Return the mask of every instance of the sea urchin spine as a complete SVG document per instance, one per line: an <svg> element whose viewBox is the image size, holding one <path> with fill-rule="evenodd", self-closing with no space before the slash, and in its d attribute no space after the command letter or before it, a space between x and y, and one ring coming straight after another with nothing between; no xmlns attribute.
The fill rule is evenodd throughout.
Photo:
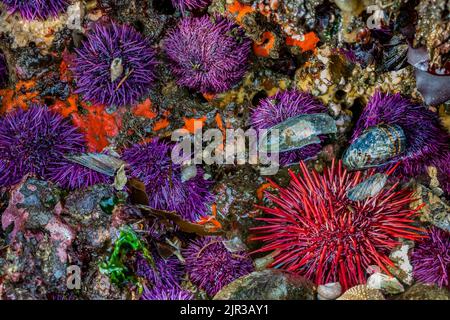
<svg viewBox="0 0 450 320"><path fill-rule="evenodd" d="M274 207L259 207L269 216L256 218L267 225L252 228L257 235L252 239L264 241L263 247L255 252L274 252L274 260L270 266L294 272L307 277L317 284L323 284L331 282L339 282L345 289L366 282L366 270L371 265L377 265L385 272L389 274L387 266L394 266L388 256L390 252L399 242L397 238L415 240L421 238L421 229L413 225L417 209L411 211L412 193L405 190L395 191L396 184L363 201L350 201L346 195L349 190L362 181L362 172L348 172L343 168L341 160L336 166L334 160L330 168L325 168L322 175L308 170L304 162L300 163L301 175L297 175L290 171L291 181L288 187L284 188L271 181L271 186L277 190L277 194L266 193L268 199L273 202ZM370 170L367 176L373 175L375 170Z"/></svg>
<svg viewBox="0 0 450 320"><path fill-rule="evenodd" d="M413 250L411 258L411 262L413 266L413 274L415 279L424 283L431 283L439 285L441 287L445 286L449 287L450 261L450 234L444 230L434 227L429 232L429 238L418 244L416 246Z"/></svg>
<svg viewBox="0 0 450 320"><path fill-rule="evenodd" d="M65 11L70 2L69 0L0 0L6 7L9 13L14 13L18 12L23 18L27 20L42 19L46 19L50 17L54 17L58 16L61 12Z"/></svg>
<svg viewBox="0 0 450 320"><path fill-rule="evenodd" d="M186 261L186 271L193 284L206 291L208 295L213 296L223 287L238 278L254 271L253 262L245 251L234 252L230 252L223 243L223 239L219 237L205 237L192 241L189 245L182 253Z"/></svg>
<svg viewBox="0 0 450 320"><path fill-rule="evenodd" d="M149 206L157 209L175 211L187 220L194 222L211 212L210 206L214 198L208 189L213 182L203 179L203 170L198 166L196 175L187 181L183 181L181 174L182 170L181 165L172 163L171 154L172 146L167 143L155 139L150 142L143 144L137 144L125 150L123 154L123 158L129 165L129 172L131 176L140 180L145 184L147 193L149 196Z"/></svg>

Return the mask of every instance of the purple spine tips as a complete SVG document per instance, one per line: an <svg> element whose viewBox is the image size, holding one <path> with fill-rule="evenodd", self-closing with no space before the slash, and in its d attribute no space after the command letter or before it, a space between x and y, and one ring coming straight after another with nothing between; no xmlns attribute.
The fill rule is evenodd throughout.
<svg viewBox="0 0 450 320"><path fill-rule="evenodd" d="M241 80L246 72L251 45L251 41L245 36L243 30L237 25L225 18L221 17L212 18L207 15L199 18L183 18L176 28L169 33L165 40L164 48L168 58L172 72L178 80L178 84L203 93L218 93L226 91Z"/></svg>
<svg viewBox="0 0 450 320"><path fill-rule="evenodd" d="M147 41L141 34L131 27L126 25L120 25L112 22L108 24L97 23L88 35L86 40L82 44L81 48L77 50L77 56L72 67L77 84L77 93L82 94L85 100L110 106L123 106L133 104L147 94L155 78L156 54Z"/></svg>
<svg viewBox="0 0 450 320"><path fill-rule="evenodd" d="M64 11L65 11L70 2L69 0L0 0L6 7L9 13L19 13L23 19L29 20L33 20L38 19L42 20L46 19L50 17L55 17Z"/></svg>
<svg viewBox="0 0 450 320"><path fill-rule="evenodd" d="M238 278L254 271L253 262L245 251L237 252L231 252L224 246L222 237L205 237L192 241L189 245L183 252L183 256L186 261L186 271L192 283L204 290L208 295L213 296L223 287Z"/></svg>
<svg viewBox="0 0 450 320"><path fill-rule="evenodd" d="M174 211L181 215L184 219L194 222L211 211L210 206L214 198L208 189L213 182L203 179L203 170L198 167L196 176L184 182L182 178L182 170L181 166L173 163L171 157L172 146L167 143L155 139L148 143L135 145L124 151L123 158L129 165L129 174L134 177L141 180L145 184L147 192L150 196L149 205L154 208L164 210Z"/></svg>
<svg viewBox="0 0 450 320"><path fill-rule="evenodd" d="M413 267L413 274L416 280L425 283L431 283L439 285L441 287L445 286L449 288L450 260L450 234L444 230L434 227L429 232L429 238L428 238L417 244L412 253L411 260Z"/></svg>

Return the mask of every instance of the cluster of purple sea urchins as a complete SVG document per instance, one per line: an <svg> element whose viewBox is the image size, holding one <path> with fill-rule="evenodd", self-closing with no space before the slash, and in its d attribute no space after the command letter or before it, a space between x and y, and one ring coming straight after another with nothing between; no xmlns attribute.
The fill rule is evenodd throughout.
<svg viewBox="0 0 450 320"><path fill-rule="evenodd" d="M381 124L393 125L397 125L401 127L406 137L406 149L404 153L396 157L391 159L393 162L402 161L396 173L408 177L413 177L426 172L427 166L434 165L439 169L445 172L450 165L442 160L448 158L450 144L450 136L440 125L439 119L437 114L418 104L413 103L399 94L385 94L381 92L376 92L367 105L356 124L352 139L353 141L360 136L365 129Z"/></svg>
<svg viewBox="0 0 450 320"><path fill-rule="evenodd" d="M450 235L447 231L434 227L428 233L429 237L416 245L412 252L411 261L413 268L413 274L415 279L423 283L431 283L439 285L441 287L445 286L449 288L450 260Z"/></svg>
<svg viewBox="0 0 450 320"><path fill-rule="evenodd" d="M70 2L69 0L0 0L6 7L9 13L19 13L23 18L27 20L42 19L46 19L50 17L55 17L64 11L65 11Z"/></svg>
<svg viewBox="0 0 450 320"><path fill-rule="evenodd" d="M266 129L270 128L290 118L305 114L323 113L327 112L327 108L324 106L310 94L293 89L294 90L280 91L273 96L262 99L259 103L257 107L252 110L250 116L250 123L253 128L257 130ZM298 162L313 157L319 153L322 148L320 144L311 144L297 150L280 153L280 164L285 165Z"/></svg>
<svg viewBox="0 0 450 320"><path fill-rule="evenodd" d="M58 114L49 110L44 106L30 105L27 111L20 109L8 114L0 119L0 186L11 186L21 181L22 178L29 174L54 182L64 188L72 189L86 186L106 181L107 178L100 174L82 166L70 163L64 156L70 154L82 152L86 150L84 136L69 121Z"/></svg>
<svg viewBox="0 0 450 320"><path fill-rule="evenodd" d="M149 42L138 32L133 28L127 25L120 25L113 22L96 23L80 48L76 50L77 55L72 66L77 85L77 93L82 94L85 100L110 106L121 106L133 104L148 92L155 78L155 67L157 63L155 57L156 53L150 46Z"/></svg>
<svg viewBox="0 0 450 320"><path fill-rule="evenodd" d="M144 144L137 144L125 150L123 154L123 159L128 163L130 176L138 179L145 184L147 193L151 195L149 201L149 206L158 209L171 211L175 211L187 220L194 222L211 212L210 206L214 198L208 189L212 182L203 178L204 173L202 169L198 167L195 176L185 181L182 176L182 165L173 163L171 158L171 154L173 147L168 143L154 138L153 140Z"/></svg>
<svg viewBox="0 0 450 320"><path fill-rule="evenodd" d="M171 0L172 3L174 7L182 11L191 10L197 10L206 8L212 1L213 0Z"/></svg>
<svg viewBox="0 0 450 320"><path fill-rule="evenodd" d="M178 84L203 93L218 93L226 91L241 80L246 72L252 42L245 35L243 29L226 18L218 16L212 17L204 16L202 17L187 17L182 19L176 28L169 33L164 42L164 49L169 60L172 72L178 80Z"/></svg>
<svg viewBox="0 0 450 320"><path fill-rule="evenodd" d="M226 248L221 237L204 237L195 240L190 243L187 248L182 251L183 256L186 262L186 271L191 282L201 289L205 291L209 296L213 296L226 285L238 278L254 271L253 263L251 259L245 251L232 252Z"/></svg>

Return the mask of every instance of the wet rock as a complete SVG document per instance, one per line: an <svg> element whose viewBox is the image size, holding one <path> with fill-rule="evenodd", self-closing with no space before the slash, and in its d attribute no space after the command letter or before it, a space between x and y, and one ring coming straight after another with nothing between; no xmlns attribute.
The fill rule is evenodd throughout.
<svg viewBox="0 0 450 320"><path fill-rule="evenodd" d="M426 204L420 211L421 214L420 219L422 221L428 222L442 229L446 230L450 232L450 207L448 203L437 195L430 189L418 183L415 188L415 194L418 199L417 202L410 204L414 206L420 205L424 203Z"/></svg>
<svg viewBox="0 0 450 320"><path fill-rule="evenodd" d="M405 241L405 242L393 249L389 257L394 263L397 268L390 268L391 273L404 283L408 285L411 285L413 281L413 268L410 262L409 257L409 251L413 246L415 244L409 241Z"/></svg>
<svg viewBox="0 0 450 320"><path fill-rule="evenodd" d="M38 230L45 227L53 217L55 213L59 214L61 208L59 202L59 190L47 182L31 178L26 178L23 182L17 185L11 192L10 200L8 206L3 213L1 218L3 231L12 225L11 239L13 239L18 231L31 230Z"/></svg>
<svg viewBox="0 0 450 320"><path fill-rule="evenodd" d="M373 289L380 289L383 293L393 295L398 294L405 291L402 285L396 278L377 272L370 276L367 280L367 287Z"/></svg>
<svg viewBox="0 0 450 320"><path fill-rule="evenodd" d="M295 275L278 270L266 270L264 271L257 271L236 280L222 289L214 298L214 300L315 300L315 286L308 280L303 277Z"/></svg>
<svg viewBox="0 0 450 320"><path fill-rule="evenodd" d="M398 297L399 300L450 300L450 293L447 289L443 288L439 288L438 286L429 284L425 284L417 283L408 289L408 290Z"/></svg>

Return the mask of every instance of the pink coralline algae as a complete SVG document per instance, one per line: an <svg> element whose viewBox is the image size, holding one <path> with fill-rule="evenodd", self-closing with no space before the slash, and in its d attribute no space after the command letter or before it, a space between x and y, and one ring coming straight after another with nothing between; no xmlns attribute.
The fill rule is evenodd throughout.
<svg viewBox="0 0 450 320"><path fill-rule="evenodd" d="M183 11L188 10L197 10L206 8L211 2L211 0L171 0L173 5L178 9Z"/></svg>
<svg viewBox="0 0 450 320"><path fill-rule="evenodd" d="M65 11L70 2L69 0L0 0L6 7L9 13L19 13L23 18L27 20L42 19L46 19L50 17L55 17L64 11Z"/></svg>
<svg viewBox="0 0 450 320"><path fill-rule="evenodd" d="M86 148L83 134L66 119L60 115L49 110L45 106L31 105L27 111L20 109L8 114L0 120L0 186L10 186L16 184L27 174L31 174L43 179L48 179L64 187L70 188L84 186L97 183L103 180L101 175L81 166L69 163L65 160L64 156L73 153L83 152Z"/></svg>
<svg viewBox="0 0 450 320"><path fill-rule="evenodd" d="M133 28L127 25L120 25L112 22L108 23L96 23L80 48L76 50L77 55L72 67L77 84L77 93L81 94L85 100L110 106L121 106L133 104L147 94L155 78L155 67L157 63L155 57L155 52L145 38Z"/></svg>
<svg viewBox="0 0 450 320"><path fill-rule="evenodd" d="M203 93L220 93L228 90L242 79L246 71L251 47L251 42L245 35L242 29L231 21L220 16L214 17L204 16L197 18L187 17L182 19L178 26L169 33L164 42L164 48L167 55L172 72L178 80L178 84Z"/></svg>
<svg viewBox="0 0 450 320"><path fill-rule="evenodd" d="M205 237L192 241L189 245L182 253L186 261L186 271L192 283L205 291L208 295L213 296L223 287L238 278L254 271L253 263L245 251L231 252L227 249L223 243L223 239L219 237Z"/></svg>
<svg viewBox="0 0 450 320"><path fill-rule="evenodd" d="M413 103L409 100L404 98L399 94L385 94L380 92L376 92L367 105L360 117L357 123L352 137L352 141L358 138L365 129L382 124L385 125L398 125L403 131L406 138L406 149L404 153L392 158L389 163L402 161L395 173L403 175L405 177L413 177L426 172L426 168L431 165L436 165L438 169L444 172L449 169L450 164L442 160L448 157L448 152L450 145L450 136L440 125L438 115L430 111L423 106Z"/></svg>
<svg viewBox="0 0 450 320"><path fill-rule="evenodd" d="M413 275L416 280L425 283L431 283L439 285L441 287L445 286L449 288L450 260L450 234L443 230L433 227L429 232L429 237L422 242L418 243L413 250L411 258L411 262L413 266Z"/></svg>
<svg viewBox="0 0 450 320"><path fill-rule="evenodd" d="M251 111L250 120L250 124L255 130L268 129L290 118L305 114L323 113L327 112L327 108L318 101L310 94L293 89L294 90L280 91L273 96L261 100L257 107ZM298 150L284 152L280 153L280 164L285 165L293 163L298 163L299 161L308 159L318 154L323 147L319 144L310 144ZM322 141L324 136L320 136Z"/></svg>
<svg viewBox="0 0 450 320"><path fill-rule="evenodd" d="M145 184L147 193L150 197L148 205L156 209L174 211L181 215L184 219L194 222L211 212L211 205L214 198L209 189L213 181L203 179L203 171L199 166L197 169L197 174L187 181L183 181L182 176L182 168L180 164L173 164L171 157L172 146L160 140L155 139L150 142L143 144L137 144L125 150L123 154L123 158L129 165L129 172L130 176L137 178Z"/></svg>

